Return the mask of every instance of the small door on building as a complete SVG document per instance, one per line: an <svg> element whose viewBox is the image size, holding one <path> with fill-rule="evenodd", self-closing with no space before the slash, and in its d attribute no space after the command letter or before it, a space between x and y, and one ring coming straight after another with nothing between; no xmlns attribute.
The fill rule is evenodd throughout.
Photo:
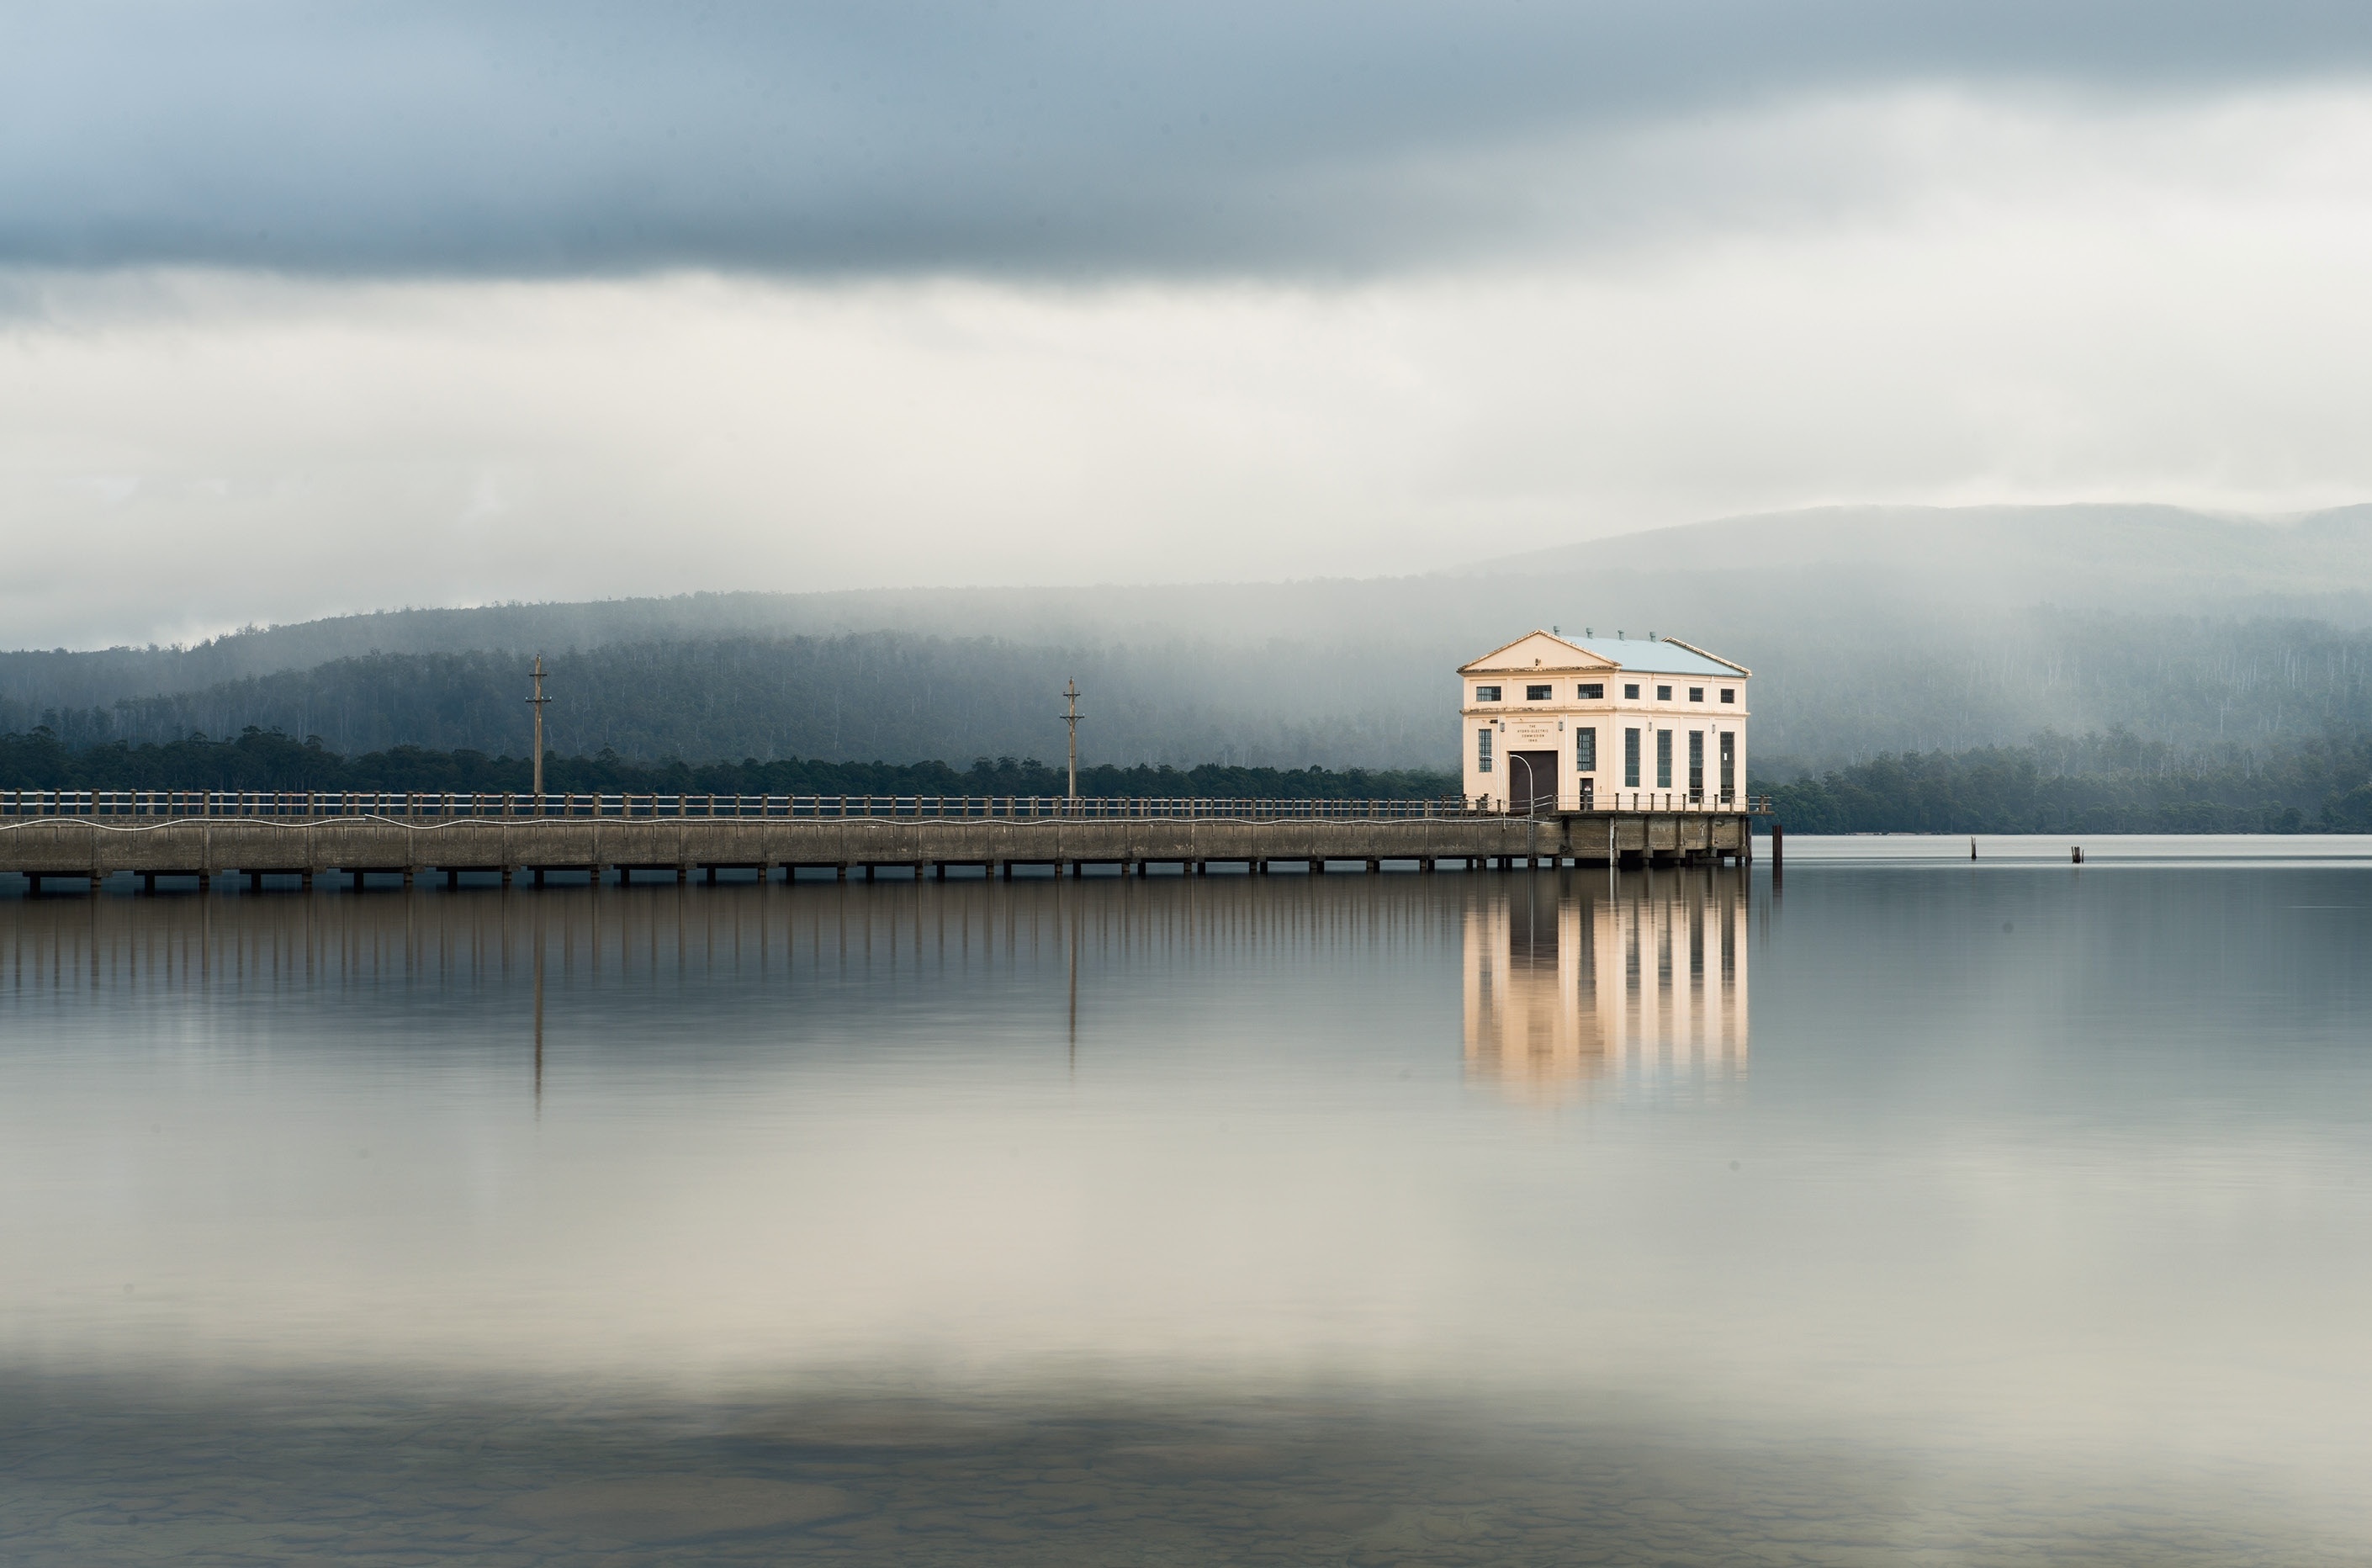
<svg viewBox="0 0 2372 1568"><path fill-rule="evenodd" d="M1521 814L1548 814L1556 811L1559 752L1552 750L1509 751L1506 755L1506 784L1510 811Z"/></svg>
<svg viewBox="0 0 2372 1568"><path fill-rule="evenodd" d="M1586 812L1594 810L1594 777L1581 777L1578 782L1578 808Z"/></svg>

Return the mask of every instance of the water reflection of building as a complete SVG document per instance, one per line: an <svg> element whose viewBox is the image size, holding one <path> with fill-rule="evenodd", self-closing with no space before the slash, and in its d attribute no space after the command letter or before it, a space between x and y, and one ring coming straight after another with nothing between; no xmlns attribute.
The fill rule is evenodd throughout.
<svg viewBox="0 0 2372 1568"><path fill-rule="evenodd" d="M1749 1050L1747 882L1738 872L1714 871L1624 877L1611 890L1601 877L1528 878L1478 900L1464 915L1464 1057L1470 1078L1493 1081L1516 1098L1554 1099L1600 1087L1717 1085L1744 1075Z"/></svg>

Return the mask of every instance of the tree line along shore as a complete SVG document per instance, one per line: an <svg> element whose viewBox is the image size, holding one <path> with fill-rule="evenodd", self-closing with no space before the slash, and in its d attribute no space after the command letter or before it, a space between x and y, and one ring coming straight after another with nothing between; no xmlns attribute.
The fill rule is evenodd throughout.
<svg viewBox="0 0 2372 1568"><path fill-rule="evenodd" d="M2258 832L2372 832L2372 735L2337 736L2288 747L2186 754L2123 734L2072 738L2046 734L2023 746L1888 755L1813 775L1775 765L1773 776L1749 779L1749 794L1770 796L1776 819L1796 833ZM162 789L526 793L532 786L529 758L402 745L347 757L313 739L253 727L233 738L76 746L41 728L0 736L0 789ZM1030 758L979 758L961 767L944 762L832 761L798 758L700 762L628 760L606 749L593 756L547 755L547 792L752 795L1059 796L1067 788L1064 769ZM1414 799L1456 796L1459 777L1445 771L1103 764L1080 767L1079 793L1102 797Z"/></svg>
<svg viewBox="0 0 2372 1568"><path fill-rule="evenodd" d="M402 746L347 757L320 742L252 727L237 737L218 739L197 736L163 743L70 746L43 729L0 736L0 789L159 789L528 793L532 787L531 758ZM827 761L799 758L701 762L628 760L606 749L591 757L548 753L543 774L546 793L740 795L1062 796L1069 786L1065 769L1033 758L978 758L963 768L943 762ZM1246 798L1414 799L1456 796L1460 783L1453 772L1258 768L1215 764L1187 767L1097 764L1079 768L1078 791L1087 796Z"/></svg>

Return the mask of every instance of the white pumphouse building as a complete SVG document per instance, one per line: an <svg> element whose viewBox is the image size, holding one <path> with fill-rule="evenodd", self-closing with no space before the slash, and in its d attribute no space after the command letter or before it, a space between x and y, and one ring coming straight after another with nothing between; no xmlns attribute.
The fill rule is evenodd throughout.
<svg viewBox="0 0 2372 1568"><path fill-rule="evenodd" d="M1748 668L1671 638L1570 637L1537 630L1460 668L1464 794L1496 809L1521 812L1737 810L1745 800Z"/></svg>

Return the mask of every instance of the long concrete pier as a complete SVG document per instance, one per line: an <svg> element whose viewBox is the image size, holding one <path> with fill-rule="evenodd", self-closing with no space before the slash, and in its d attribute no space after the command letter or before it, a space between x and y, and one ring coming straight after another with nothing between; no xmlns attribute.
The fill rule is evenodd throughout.
<svg viewBox="0 0 2372 1568"><path fill-rule="evenodd" d="M1750 812L1686 809L1527 816L1483 815L1364 819L1179 816L1122 819L867 817L828 818L459 818L425 821L367 815L284 820L236 816L116 819L97 816L39 816L0 821L0 873L97 887L111 877L187 879L207 888L219 878L296 877L307 888L331 875L352 878L443 877L449 887L466 877L528 877L540 886L549 876L715 877L720 871L795 877L802 871L872 877L886 868L945 877L951 868L1010 877L1020 867L1081 875L1090 866L1142 875L1160 867L1200 876L1215 867L1263 873L1279 865L1309 870L1461 867L1731 861L1750 858Z"/></svg>

